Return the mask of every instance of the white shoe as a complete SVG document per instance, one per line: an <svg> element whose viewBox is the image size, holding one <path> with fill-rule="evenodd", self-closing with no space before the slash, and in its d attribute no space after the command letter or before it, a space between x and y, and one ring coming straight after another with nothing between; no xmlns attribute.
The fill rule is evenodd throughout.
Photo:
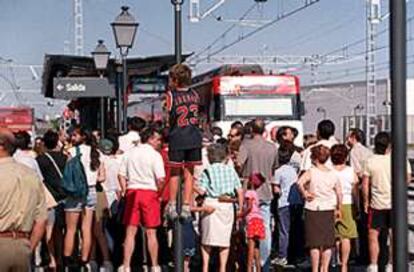
<svg viewBox="0 0 414 272"><path fill-rule="evenodd" d="M103 264L102 268L103 267L105 272L113 272L114 270L112 263L109 261L105 261L104 260Z"/></svg>
<svg viewBox="0 0 414 272"><path fill-rule="evenodd" d="M388 263L385 268L385 272L393 272L393 265L390 263Z"/></svg>
<svg viewBox="0 0 414 272"><path fill-rule="evenodd" d="M123 265L119 267L117 271L120 272L131 272L131 271L130 267L124 267L124 265Z"/></svg>
<svg viewBox="0 0 414 272"><path fill-rule="evenodd" d="M152 266L150 271L153 272L161 272L162 271L160 266Z"/></svg>
<svg viewBox="0 0 414 272"><path fill-rule="evenodd" d="M378 265L374 264L370 264L367 269L367 272L378 272Z"/></svg>

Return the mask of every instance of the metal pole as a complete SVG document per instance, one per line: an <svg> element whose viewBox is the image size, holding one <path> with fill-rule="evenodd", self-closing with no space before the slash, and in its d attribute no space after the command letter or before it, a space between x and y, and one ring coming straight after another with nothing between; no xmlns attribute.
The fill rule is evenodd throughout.
<svg viewBox="0 0 414 272"><path fill-rule="evenodd" d="M100 99L100 123L101 137L104 138L105 138L105 99L106 98L102 97ZM100 74L100 78L102 79L103 78L103 74Z"/></svg>
<svg viewBox="0 0 414 272"><path fill-rule="evenodd" d="M181 17L182 9L181 11L182 6L181 6L183 1L181 1L173 0L175 7L175 51L176 63L181 63L182 61L182 34Z"/></svg>
<svg viewBox="0 0 414 272"><path fill-rule="evenodd" d="M183 244L182 225L180 218L181 214L182 200L182 187L180 182L178 191L177 200L177 210L178 218L175 223L174 234L174 246L175 272L183 272L184 270ZM182 51L181 14L181 6L184 0L172 0L172 4L174 5L175 15L175 50L176 64L181 63L182 59Z"/></svg>
<svg viewBox="0 0 414 272"><path fill-rule="evenodd" d="M406 0L390 0L390 52L391 64L390 71L391 81L392 129L392 188L393 244L393 270L400 272L408 271L408 249L407 198L407 170L406 153L407 149L406 132Z"/></svg>
<svg viewBox="0 0 414 272"><path fill-rule="evenodd" d="M121 77L121 73L122 73L119 61L117 61L116 73L117 93L117 98L116 102L117 106L116 115L116 125L118 133L122 133L122 106L123 98L122 100L123 94L122 96L123 90L122 81Z"/></svg>
<svg viewBox="0 0 414 272"><path fill-rule="evenodd" d="M105 99L106 98L102 97L100 99L100 121L101 137L104 138L105 138Z"/></svg>
<svg viewBox="0 0 414 272"><path fill-rule="evenodd" d="M128 81L127 62L127 54L123 54L122 56L123 74L123 81L122 106L122 118L123 116L122 123L122 130L124 133L127 132L127 106L128 106L126 101L127 95Z"/></svg>

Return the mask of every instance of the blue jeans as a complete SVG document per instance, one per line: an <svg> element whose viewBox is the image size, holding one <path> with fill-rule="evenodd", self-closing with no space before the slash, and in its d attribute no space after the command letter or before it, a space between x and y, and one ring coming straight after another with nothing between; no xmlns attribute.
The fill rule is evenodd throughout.
<svg viewBox="0 0 414 272"><path fill-rule="evenodd" d="M287 206L278 209L279 221L279 248L278 257L283 258L287 258L288 256L289 239L290 227L291 220L290 215L290 210L289 206Z"/></svg>
<svg viewBox="0 0 414 272"><path fill-rule="evenodd" d="M272 245L271 236L271 211L270 207L271 205L271 201L263 201L265 202L260 202L260 207L263 218L263 220L265 227L265 231L266 235L265 239L260 242L260 251L262 266L262 271L265 272L269 272L270 270L270 263L271 243Z"/></svg>

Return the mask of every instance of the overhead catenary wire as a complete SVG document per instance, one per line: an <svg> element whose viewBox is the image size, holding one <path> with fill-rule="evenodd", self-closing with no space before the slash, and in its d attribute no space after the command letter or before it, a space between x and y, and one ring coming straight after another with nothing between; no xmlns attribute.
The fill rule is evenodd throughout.
<svg viewBox="0 0 414 272"><path fill-rule="evenodd" d="M234 23L230 26L214 40L209 44L192 56L192 58L196 58L209 50L218 42L223 38L238 25L238 23L245 19L250 13L257 5L257 3L254 3L253 5L248 8L238 20L239 21Z"/></svg>
<svg viewBox="0 0 414 272"><path fill-rule="evenodd" d="M204 57L196 60L195 64L196 64L210 58L211 57L218 54L231 47L239 43L240 42L245 40L260 32L269 27L282 20L294 15L311 6L321 1L319 0L307 0L303 5L295 9L281 15L269 22L261 26L256 29L251 31L244 35L228 43L216 50L207 54L208 55Z"/></svg>
<svg viewBox="0 0 414 272"><path fill-rule="evenodd" d="M351 48L364 43L367 41L367 37L365 37L356 40L343 46L336 48L321 55L318 56L322 59L336 53L341 52L347 51ZM378 32L374 35L374 37L378 37L388 32L389 31L388 27L387 27L382 30ZM303 70L309 70L310 68L309 66L303 65L301 67L297 68L295 72L297 72ZM350 55L354 57L357 56L364 55L368 52L366 50ZM374 51L378 51L383 50L387 48L389 48L389 46L384 45L374 49ZM414 16L412 16L407 19L407 23L414 21ZM414 38L410 37L407 41L408 42L412 41Z"/></svg>

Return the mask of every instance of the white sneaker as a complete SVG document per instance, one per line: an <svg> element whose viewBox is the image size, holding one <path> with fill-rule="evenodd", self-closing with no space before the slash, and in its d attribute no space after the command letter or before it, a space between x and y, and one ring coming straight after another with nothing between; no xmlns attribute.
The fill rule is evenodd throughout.
<svg viewBox="0 0 414 272"><path fill-rule="evenodd" d="M124 267L124 265L123 265L119 267L117 271L118 272L131 272L131 271L130 267Z"/></svg>
<svg viewBox="0 0 414 272"><path fill-rule="evenodd" d="M393 265L390 263L388 263L385 268L385 272L393 272Z"/></svg>
<svg viewBox="0 0 414 272"><path fill-rule="evenodd" d="M160 266L152 266L151 268L151 272L161 272L162 271Z"/></svg>
<svg viewBox="0 0 414 272"><path fill-rule="evenodd" d="M367 269L367 272L378 272L378 265L376 264L370 264Z"/></svg>
<svg viewBox="0 0 414 272"><path fill-rule="evenodd" d="M113 272L114 269L112 263L109 261L104 261L103 263L103 267L105 272Z"/></svg>

